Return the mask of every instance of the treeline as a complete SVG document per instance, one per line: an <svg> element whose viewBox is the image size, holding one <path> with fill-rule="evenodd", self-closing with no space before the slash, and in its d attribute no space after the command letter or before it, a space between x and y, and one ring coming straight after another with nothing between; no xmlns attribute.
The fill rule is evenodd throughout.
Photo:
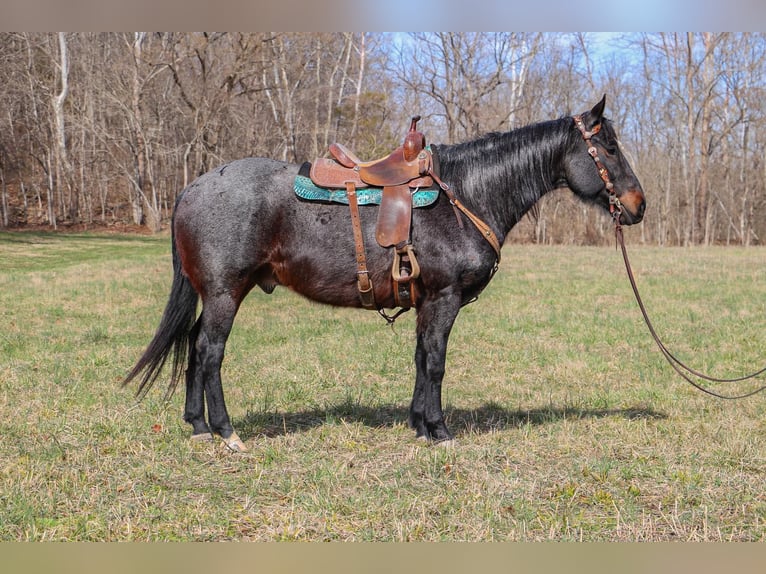
<svg viewBox="0 0 766 574"><path fill-rule="evenodd" d="M607 112L618 127L623 146L645 189L650 206L639 236L645 242L673 245L724 243L755 244L766 241L766 98L766 35L731 33L626 34L606 40L599 34L483 33L370 34L366 33L135 33L0 33L0 227L96 225L130 222L157 231L167 224L176 195L196 176L235 158L254 155L299 162L322 155L331 141L345 142L369 159L384 154L398 144L413 114L424 116L420 125L430 141L448 143L584 110L607 92ZM603 216L560 193L544 198L535 214L516 229L513 239L542 242L601 242L609 239L609 223Z"/></svg>

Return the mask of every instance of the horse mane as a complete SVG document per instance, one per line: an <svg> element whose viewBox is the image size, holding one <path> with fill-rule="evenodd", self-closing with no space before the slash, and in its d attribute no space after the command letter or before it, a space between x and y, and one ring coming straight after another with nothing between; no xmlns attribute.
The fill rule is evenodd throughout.
<svg viewBox="0 0 766 574"><path fill-rule="evenodd" d="M569 117L533 124L506 132L491 132L473 140L453 145L436 146L442 179L452 187L458 197L467 204L490 213L499 221L510 227L519 221L556 182L549 179L562 161L564 154L579 137Z"/></svg>

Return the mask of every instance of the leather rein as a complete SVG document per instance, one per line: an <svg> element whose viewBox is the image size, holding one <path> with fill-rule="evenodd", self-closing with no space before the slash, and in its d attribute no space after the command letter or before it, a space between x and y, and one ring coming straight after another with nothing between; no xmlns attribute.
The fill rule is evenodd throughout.
<svg viewBox="0 0 766 574"><path fill-rule="evenodd" d="M750 374L734 378L718 378L709 376L691 368L674 356L667 348L658 335L649 317L645 306L638 290L634 275L629 260L625 244L620 217L623 211L623 207L615 191L607 170L599 158L597 149L590 140L601 129L601 124L596 125L590 132L586 130L581 116L573 116L574 121L588 147L588 152L596 164L599 174L605 185L609 198L609 208L615 228L616 239L620 246L627 274L638 305L650 333L666 360L680 376L697 389L709 395L722 399L733 400L746 398L766 390L766 384L750 392L737 395L724 395L710 390L690 378L695 377L709 382L720 383L731 383L742 382L756 377L766 372L766 367Z"/></svg>

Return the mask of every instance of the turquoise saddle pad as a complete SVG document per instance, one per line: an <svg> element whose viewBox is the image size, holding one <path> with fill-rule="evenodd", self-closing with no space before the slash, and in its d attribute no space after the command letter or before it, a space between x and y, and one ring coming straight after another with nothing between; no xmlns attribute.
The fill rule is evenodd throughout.
<svg viewBox="0 0 766 574"><path fill-rule="evenodd" d="M297 175L294 182L294 189L296 194L303 199L313 201L348 204L348 200L345 189L329 189L316 186L308 176ZM356 190L358 205L379 205L382 197L382 188L367 187ZM413 208L423 207L433 204L438 198L440 189L429 189L417 190L412 195L412 202Z"/></svg>

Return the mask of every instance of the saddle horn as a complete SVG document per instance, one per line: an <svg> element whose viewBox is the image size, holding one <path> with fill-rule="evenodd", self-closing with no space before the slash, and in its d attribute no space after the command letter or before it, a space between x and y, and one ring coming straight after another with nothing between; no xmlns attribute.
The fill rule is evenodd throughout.
<svg viewBox="0 0 766 574"><path fill-rule="evenodd" d="M403 154L406 162L412 162L417 158L421 151L425 148L426 144L424 133L417 131L417 123L421 118L420 114L412 117L410 127L403 144Z"/></svg>

